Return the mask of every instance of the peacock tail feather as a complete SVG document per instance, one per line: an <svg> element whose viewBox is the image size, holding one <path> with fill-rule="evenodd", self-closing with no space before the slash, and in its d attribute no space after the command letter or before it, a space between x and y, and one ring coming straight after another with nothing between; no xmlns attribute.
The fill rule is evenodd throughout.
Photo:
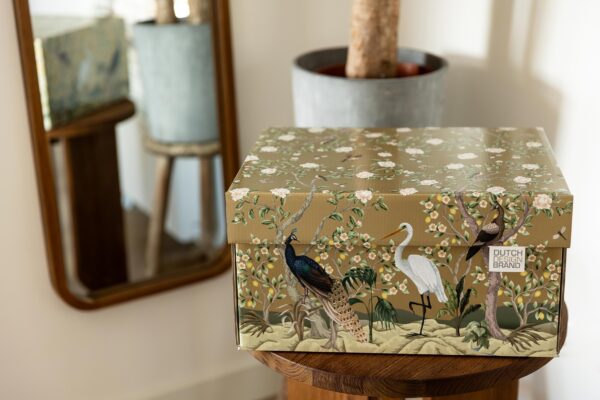
<svg viewBox="0 0 600 400"><path fill-rule="evenodd" d="M318 296L328 316L336 323L344 328L347 332L351 333L358 342L365 343L367 342L367 337L356 314L350 304L348 296L340 280L334 280L331 293L326 296Z"/></svg>

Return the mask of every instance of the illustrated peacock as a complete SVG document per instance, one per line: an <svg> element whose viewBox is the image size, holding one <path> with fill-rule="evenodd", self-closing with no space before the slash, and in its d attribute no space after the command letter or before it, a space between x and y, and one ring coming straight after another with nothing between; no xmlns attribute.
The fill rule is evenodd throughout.
<svg viewBox="0 0 600 400"><path fill-rule="evenodd" d="M494 221L488 224L484 225L478 234L476 239L469 249L466 258L467 261L476 254L485 246L498 240L504 233L505 226L504 219L504 209L499 204L495 204L494 208L498 213Z"/></svg>
<svg viewBox="0 0 600 400"><path fill-rule="evenodd" d="M305 291L305 299L309 291L315 295L322 304L325 311L332 321L343 327L347 331L352 334L357 341L363 343L367 342L367 337L356 314L350 305L348 296L343 286L341 281L333 279L326 273L322 266L312 259L303 255L298 256L290 242L297 240L296 235L292 232L285 242L285 259L287 264L291 271L301 284Z"/></svg>

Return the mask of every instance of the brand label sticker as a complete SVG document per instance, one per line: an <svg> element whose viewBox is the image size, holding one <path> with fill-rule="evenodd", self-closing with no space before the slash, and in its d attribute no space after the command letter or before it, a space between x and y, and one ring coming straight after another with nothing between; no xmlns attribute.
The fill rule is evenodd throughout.
<svg viewBox="0 0 600 400"><path fill-rule="evenodd" d="M510 247L502 246L489 246L489 272L522 272L525 270L526 252L526 248L519 246Z"/></svg>

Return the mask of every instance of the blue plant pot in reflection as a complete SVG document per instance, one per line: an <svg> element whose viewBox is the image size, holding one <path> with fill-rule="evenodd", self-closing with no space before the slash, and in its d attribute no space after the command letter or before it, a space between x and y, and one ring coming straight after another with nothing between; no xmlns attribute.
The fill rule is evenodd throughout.
<svg viewBox="0 0 600 400"><path fill-rule="evenodd" d="M203 142L218 139L217 115L211 25L206 23L193 25L184 23L160 25L149 22L135 24L133 31L142 80L145 112L149 127L149 134L155 140L163 142Z"/></svg>

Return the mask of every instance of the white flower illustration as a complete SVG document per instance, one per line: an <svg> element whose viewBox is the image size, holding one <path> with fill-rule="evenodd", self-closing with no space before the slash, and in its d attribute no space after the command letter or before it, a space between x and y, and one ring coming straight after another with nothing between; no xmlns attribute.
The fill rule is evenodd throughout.
<svg viewBox="0 0 600 400"><path fill-rule="evenodd" d="M374 174L370 172L366 171L361 171L356 174L356 177L362 179L368 179L374 176Z"/></svg>
<svg viewBox="0 0 600 400"><path fill-rule="evenodd" d="M379 160L378 165L385 168L391 168L395 167L396 164L392 161L380 161Z"/></svg>
<svg viewBox="0 0 600 400"><path fill-rule="evenodd" d="M270 190L273 195L280 198L285 199L290 192L288 189L282 188L276 188Z"/></svg>
<svg viewBox="0 0 600 400"><path fill-rule="evenodd" d="M438 183L438 182L439 181L430 179L428 180L421 180L419 183L420 185L425 186L429 186L434 185Z"/></svg>
<svg viewBox="0 0 600 400"><path fill-rule="evenodd" d="M420 155L424 154L424 151L420 149L416 148L406 148L405 151L407 154L414 155Z"/></svg>
<svg viewBox="0 0 600 400"><path fill-rule="evenodd" d="M484 149L486 152L491 153L497 154L505 152L506 150L502 148L492 147Z"/></svg>
<svg viewBox="0 0 600 400"><path fill-rule="evenodd" d="M318 127L308 128L308 132L312 133L317 134L324 132L326 130L323 128Z"/></svg>
<svg viewBox="0 0 600 400"><path fill-rule="evenodd" d="M418 192L418 190L414 188L410 187L412 188L403 188L399 190L400 195L405 196L414 194Z"/></svg>
<svg viewBox="0 0 600 400"><path fill-rule="evenodd" d="M551 209L552 203L552 199L549 195L545 194L540 194L536 195L533 202L533 206L534 208L542 210L547 209Z"/></svg>
<svg viewBox="0 0 600 400"><path fill-rule="evenodd" d="M289 134L285 134L278 137L279 140L288 142L296 139L296 136L292 133L287 133Z"/></svg>
<svg viewBox="0 0 600 400"><path fill-rule="evenodd" d="M380 152L379 151L378 156L383 157L391 157L392 155L391 153L387 152Z"/></svg>
<svg viewBox="0 0 600 400"><path fill-rule="evenodd" d="M538 148L542 146L542 143L537 141L529 141L531 142L527 142L526 145L529 148Z"/></svg>
<svg viewBox="0 0 600 400"><path fill-rule="evenodd" d="M398 128L397 127L396 132L401 133L410 132L411 130L411 128L403 127L402 128Z"/></svg>
<svg viewBox="0 0 600 400"><path fill-rule="evenodd" d="M334 272L333 266L332 268L328 263L325 268L325 272L330 275L331 274Z"/></svg>
<svg viewBox="0 0 600 400"><path fill-rule="evenodd" d="M369 190L359 190L355 192L355 194L356 198L363 204L365 204L372 199L372 192Z"/></svg>
<svg viewBox="0 0 600 400"><path fill-rule="evenodd" d="M306 163L300 164L301 167L307 169L314 169L319 168L319 164L315 163L307 162L309 163Z"/></svg>
<svg viewBox="0 0 600 400"><path fill-rule="evenodd" d="M520 176L518 176L514 178L514 182L515 182L519 184L525 184L531 182L531 178Z"/></svg>
<svg viewBox="0 0 600 400"><path fill-rule="evenodd" d="M522 164L522 168L528 170L536 170L540 168L538 164Z"/></svg>
<svg viewBox="0 0 600 400"><path fill-rule="evenodd" d="M344 147L339 147L335 149L335 152L340 153L348 153L353 151L353 148L348 146L342 146Z"/></svg>
<svg viewBox="0 0 600 400"><path fill-rule="evenodd" d="M426 143L433 145L439 145L443 143L444 141L443 139L437 138L431 138L427 140Z"/></svg>
<svg viewBox="0 0 600 400"><path fill-rule="evenodd" d="M248 188L237 188L235 189L231 189L229 192L233 201L238 201L242 199L248 194L250 189Z"/></svg>
<svg viewBox="0 0 600 400"><path fill-rule="evenodd" d="M458 158L462 160L466 160L473 159L479 157L475 154L470 152L466 153L462 153L457 156Z"/></svg>
<svg viewBox="0 0 600 400"><path fill-rule="evenodd" d="M277 147L271 146L262 146L260 150L261 152L265 152L270 153L275 152L277 151Z"/></svg>
<svg viewBox="0 0 600 400"><path fill-rule="evenodd" d="M487 192L497 195L499 195L505 192L505 188L504 188L500 186L494 186L487 188Z"/></svg>
<svg viewBox="0 0 600 400"><path fill-rule="evenodd" d="M275 168L265 168L260 170L261 173L267 175L271 175L275 173L276 173L277 169Z"/></svg>
<svg viewBox="0 0 600 400"><path fill-rule="evenodd" d="M378 132L370 132L365 134L365 137L370 138L378 138L382 136L383 136L383 134Z"/></svg>
<svg viewBox="0 0 600 400"><path fill-rule="evenodd" d="M257 156L253 155L248 155L245 159L246 162L250 162L257 161L260 159Z"/></svg>
<svg viewBox="0 0 600 400"><path fill-rule="evenodd" d="M464 164L460 163L453 163L446 165L446 169L447 168L451 170L455 170L462 169L464 166Z"/></svg>

